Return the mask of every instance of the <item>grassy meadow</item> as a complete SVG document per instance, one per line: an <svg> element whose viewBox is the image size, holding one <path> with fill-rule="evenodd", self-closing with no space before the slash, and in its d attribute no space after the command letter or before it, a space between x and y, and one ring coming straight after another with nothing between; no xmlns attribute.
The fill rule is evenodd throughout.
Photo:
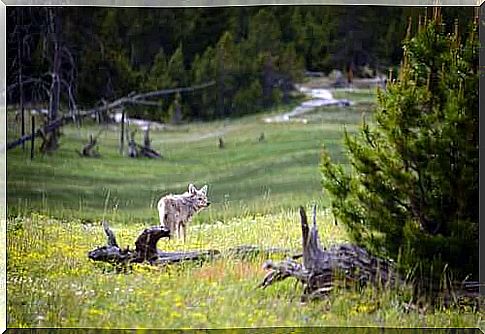
<svg viewBox="0 0 485 334"><path fill-rule="evenodd" d="M151 131L152 146L163 154L163 159L156 160L128 158L119 154L119 125L106 126L99 137L100 159L81 159L77 153L88 140L90 133L96 135L101 129L96 125L86 125L80 128L73 125L64 127L59 150L51 156L36 155L31 162L29 143L24 150L17 148L8 152L7 169L7 189L9 212L14 215L32 210L64 218L74 217L95 220L103 217L126 222L141 221L153 224L157 221L156 203L161 195L185 191L190 182L200 187L208 183L210 199L213 205L195 218L195 222L211 222L248 214L269 213L282 208L294 208L309 201L326 202L322 195L318 165L322 143L330 150L337 161L345 161L341 145L344 125L352 132L361 120L362 107L354 106L346 109L338 107L327 108L309 116L309 124L293 123L265 124L261 119L268 114L231 120L187 125L166 131ZM225 149L218 149L218 137L224 138ZM141 143L143 134L139 130L136 139ZM266 137L264 142L257 141L261 133ZM10 130L17 132L14 126L9 126ZM14 133L9 133L10 139L15 137ZM364 105L364 109L370 109L370 105Z"/></svg>
<svg viewBox="0 0 485 334"><path fill-rule="evenodd" d="M121 246L133 245L138 233L146 227L158 224L156 203L162 194L184 192L189 182L199 187L208 184L211 206L196 216L189 228L187 242L161 240L158 245L162 250L217 249L222 251L240 245L289 248L298 252L301 248L301 232L297 207L318 204L318 225L322 244L326 246L348 241L343 225L335 225L326 207L328 203L322 194L318 164L322 145L329 149L337 162L346 163L342 145L343 130L356 131L364 111L370 118L375 95L368 91L336 92L335 97L358 101L349 108L325 107L305 116L309 123L264 124L261 120L270 114L287 111L294 106L282 107L266 113L232 120L184 125L168 130L151 132L152 146L163 154L163 160L130 159L119 154L119 125L106 126L99 137L100 159L80 158L77 153L91 133L98 134L99 126L86 123L81 128L71 125L64 127L59 150L53 155L37 156L30 162L28 144L25 151L19 148L9 151L7 157L7 196L8 210L7 233L7 292L7 321L9 327L187 328L293 326L381 326L404 327L484 327L483 314L469 307L420 310L406 310L403 305L411 299L408 287L379 291L369 288L361 292L335 290L326 300L300 303L301 287L291 279L262 290L257 287L265 275L262 265L266 258L262 256L245 259L223 257L211 262L155 267L137 264L127 273L116 272L110 265L89 261L86 252L107 242L99 221L104 218L109 221ZM8 136L10 140L18 136L18 126L9 115ZM219 136L225 140L225 149L218 148ZM136 141L142 142L142 134L139 130ZM265 142L257 141L264 131Z"/></svg>

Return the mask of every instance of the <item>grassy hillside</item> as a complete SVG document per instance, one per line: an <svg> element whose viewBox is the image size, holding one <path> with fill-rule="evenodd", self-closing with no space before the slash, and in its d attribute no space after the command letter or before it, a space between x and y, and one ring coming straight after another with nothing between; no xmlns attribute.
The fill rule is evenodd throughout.
<svg viewBox="0 0 485 334"><path fill-rule="evenodd" d="M185 191L188 184L193 183L198 187L209 184L209 196L214 205L195 218L195 222L222 220L243 214L268 213L283 208L293 208L311 201L327 203L321 194L320 178L318 167L320 151L323 143L331 150L336 161L346 162L341 152L342 132L344 125L351 131L360 123L362 111L370 111L371 105L363 103L347 108L324 108L309 116L309 124L295 123L265 124L262 120L267 114L220 122L193 124L179 127L169 131L151 131L152 146L164 155L162 160L130 159L119 154L119 125L106 126L99 139L99 150L102 156L98 159L80 158L77 153L87 141L90 133L97 134L100 128L96 125L84 125L81 129L73 125L64 127L60 150L49 156L37 155L32 162L28 158L30 151L28 146L24 153L20 147L8 152L8 175L7 180L9 215L34 210L61 217L98 219L104 216L117 220L154 222L157 218L155 206L160 196L172 192L176 193ZM225 140L225 149L218 149L218 136ZM137 142L142 142L142 132L137 133ZM265 142L257 141L262 132L265 136ZM11 139L16 128L9 126ZM280 109L273 113L285 111Z"/></svg>

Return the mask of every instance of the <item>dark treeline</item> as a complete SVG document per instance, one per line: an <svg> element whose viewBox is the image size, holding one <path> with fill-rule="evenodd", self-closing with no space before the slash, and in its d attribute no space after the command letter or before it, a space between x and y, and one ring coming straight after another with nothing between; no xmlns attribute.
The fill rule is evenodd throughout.
<svg viewBox="0 0 485 334"><path fill-rule="evenodd" d="M408 18L412 16L415 26L421 16L426 15L424 8L370 7L275 6L269 7L189 8L182 9L58 7L9 7L7 16L8 46L8 97L10 103L17 103L21 93L25 102L52 104L52 84L59 78L61 110L88 107L126 95L130 93L193 85L213 80L217 83L201 91L172 96L159 101L161 106L132 107L130 115L161 121L220 118L248 114L279 103L288 102L293 84L301 80L305 71L317 71L327 73L334 69L343 71L350 65L359 76L359 70L365 67L384 74L390 66L397 66L402 56L401 42L406 33ZM444 18L458 18L461 24L473 15L471 10L448 8L444 10Z"/></svg>

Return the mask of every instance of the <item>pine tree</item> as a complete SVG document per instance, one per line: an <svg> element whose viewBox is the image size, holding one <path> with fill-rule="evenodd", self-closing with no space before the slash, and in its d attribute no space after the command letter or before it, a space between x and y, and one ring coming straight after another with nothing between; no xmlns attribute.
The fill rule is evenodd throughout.
<svg viewBox="0 0 485 334"><path fill-rule="evenodd" d="M217 108L219 116L224 116L231 112L232 107L231 98L236 84L234 80L233 72L235 71L235 65L237 62L236 46L235 46L232 34L229 32L225 32L217 43L215 53L215 65L216 73L215 73L217 85Z"/></svg>
<svg viewBox="0 0 485 334"><path fill-rule="evenodd" d="M168 72L168 64L167 58L162 47L156 55L152 66L149 72L148 77L146 81L146 89L151 90L155 90L172 87L172 82Z"/></svg>
<svg viewBox="0 0 485 334"><path fill-rule="evenodd" d="M208 47L202 55L202 56L197 55L195 58L191 68L193 83L198 84L213 80L216 78L216 70L215 51L212 47ZM213 86L200 91L195 95L189 99L191 105L191 109L194 113L194 117L199 119L202 118L210 119L215 117L216 113L216 97L217 87Z"/></svg>
<svg viewBox="0 0 485 334"><path fill-rule="evenodd" d="M478 258L478 56L476 24L471 30L466 41L461 43L458 33L446 34L437 14L434 20L421 27L415 37L406 39L404 43L404 55L399 76L396 81L389 84L386 92L378 93L378 106L375 112L376 125L371 125L364 122L357 136L345 135L345 144L350 162L350 172L346 173L341 165L333 164L327 151L323 153L321 168L325 192L330 196L334 215L347 226L353 240L375 252L387 255L399 260L402 269L406 271L418 267L426 278L439 278L446 266L462 279L471 274L477 278Z"/></svg>
<svg viewBox="0 0 485 334"><path fill-rule="evenodd" d="M179 46L169 60L167 66L167 74L171 80L173 87L181 87L185 85L187 77L185 69L183 53L182 45Z"/></svg>

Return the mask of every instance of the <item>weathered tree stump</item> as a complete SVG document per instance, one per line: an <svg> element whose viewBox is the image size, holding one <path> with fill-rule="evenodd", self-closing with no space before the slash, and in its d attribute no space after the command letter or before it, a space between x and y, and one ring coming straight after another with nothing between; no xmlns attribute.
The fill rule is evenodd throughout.
<svg viewBox="0 0 485 334"><path fill-rule="evenodd" d="M316 224L316 213L314 207L313 218L313 225L311 230L308 225L305 211L301 206L300 211L301 221L303 254L294 256L278 263L269 260L265 262L263 268L268 272L259 286L265 288L276 282L281 281L289 277L295 278L304 285L302 300L306 300L327 295L336 286L360 288L370 284L378 288L387 286L396 287L406 284L413 288L413 300L404 308L413 308L423 302L431 304L438 302L445 306L456 305L467 305L482 309L485 305L485 298L479 294L480 283L472 281L452 282L427 282L404 279L400 274L392 261L376 257L370 254L364 249L355 245L349 244L336 245L326 250L321 247ZM295 261L300 257L304 258L302 263Z"/></svg>
<svg viewBox="0 0 485 334"><path fill-rule="evenodd" d="M135 136L136 130L131 133L131 137L128 146L128 156L132 158L142 157L153 158L160 158L162 157L160 153L150 147L151 141L149 137L149 128L145 129L144 141L144 145L137 144L134 138Z"/></svg>
<svg viewBox="0 0 485 334"><path fill-rule="evenodd" d="M60 135L59 129L54 129L53 131L46 133L45 133L41 130L39 131L39 135L42 140L41 146L40 146L39 150L42 154L55 152L54 151L58 149L59 144L58 139Z"/></svg>
<svg viewBox="0 0 485 334"><path fill-rule="evenodd" d="M121 249L118 244L115 236L113 232L109 227L107 222L103 221L104 230L107 236L107 245L95 249L89 252L88 256L91 260L123 265L134 263L139 263L146 262L157 265L175 263L183 261L206 260L218 255L219 251L215 250L201 251L177 252L162 252L157 249L157 242L162 238L170 238L170 231L164 227L156 226L145 229L138 237L135 243L135 250L130 250L129 248Z"/></svg>
<svg viewBox="0 0 485 334"><path fill-rule="evenodd" d="M100 157L100 155L97 149L97 136L93 138L92 134L91 133L89 140L89 142L85 145L84 145L82 150L80 151L82 152L78 152L81 157L96 157L94 158Z"/></svg>
<svg viewBox="0 0 485 334"><path fill-rule="evenodd" d="M275 264L270 260L264 264L264 269L269 271L259 286L265 288L274 283L293 276L304 285L302 300L324 295L331 291L335 286L354 287L362 287L369 283L380 286L402 282L391 261L372 256L365 249L350 244L336 245L327 250L321 249L316 222L316 213L314 207L313 225L310 230L305 211L301 206L300 210L302 233L303 259L302 263L297 262L294 257Z"/></svg>

